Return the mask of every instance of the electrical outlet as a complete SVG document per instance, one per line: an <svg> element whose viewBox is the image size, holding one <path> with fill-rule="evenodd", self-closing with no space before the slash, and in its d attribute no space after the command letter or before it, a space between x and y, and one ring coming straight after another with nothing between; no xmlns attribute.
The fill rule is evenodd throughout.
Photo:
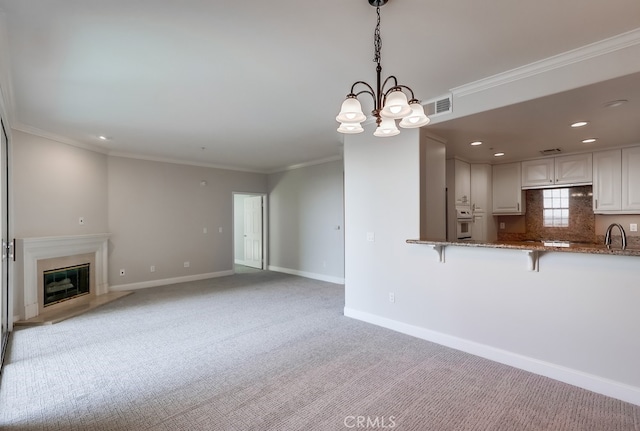
<svg viewBox="0 0 640 431"><path fill-rule="evenodd" d="M156 271L156 267L153 265L151 266L150 267L150 272L152 272L152 273Z"/></svg>
<svg viewBox="0 0 640 431"><path fill-rule="evenodd" d="M390 292L389 295L389 302L394 303L395 303L395 294L392 292Z"/></svg>
<svg viewBox="0 0 640 431"><path fill-rule="evenodd" d="M208 230L205 226L203 229L203 234L207 234L208 232Z"/></svg>
<svg viewBox="0 0 640 431"><path fill-rule="evenodd" d="M375 242L375 233L373 232L367 232L366 237L367 241L371 242Z"/></svg>
<svg viewBox="0 0 640 431"><path fill-rule="evenodd" d="M121 276L125 276L125 269L120 269L119 274Z"/></svg>
<svg viewBox="0 0 640 431"><path fill-rule="evenodd" d="M500 222L499 225L499 229L505 229L505 222Z"/></svg>
<svg viewBox="0 0 640 431"><path fill-rule="evenodd" d="M630 231L633 232L637 232L638 230L638 225L635 223L631 223L630 226Z"/></svg>
<svg viewBox="0 0 640 431"><path fill-rule="evenodd" d="M190 263L189 261L185 261L184 264L184 268L188 268L190 267Z"/></svg>

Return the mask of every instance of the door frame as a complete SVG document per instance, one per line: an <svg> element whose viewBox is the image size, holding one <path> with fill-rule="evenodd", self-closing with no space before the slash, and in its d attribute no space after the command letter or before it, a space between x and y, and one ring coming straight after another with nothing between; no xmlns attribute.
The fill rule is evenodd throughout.
<svg viewBox="0 0 640 431"><path fill-rule="evenodd" d="M12 218L11 209L12 196L10 185L10 162L11 140L10 131L4 117L0 115L0 131L4 136L6 143L6 149L0 148L0 163L5 163L4 176L0 181L0 187L5 188L5 193L3 205L6 205L6 218L0 219L0 236L4 237L6 231L6 238L1 238L12 245L11 249L3 250L6 255L7 262L5 274L3 261L0 270L0 275L7 286L0 284L0 288L6 288L6 304L0 304L6 307L6 318L7 332L0 334L0 372L4 362L5 355L8 347L8 340L13 328L14 319L13 318L13 263L15 252L13 246L12 227L10 222Z"/></svg>
<svg viewBox="0 0 640 431"><path fill-rule="evenodd" d="M236 260L236 240L238 240L236 230L236 213L235 200L236 196L261 196L263 204L262 207L262 260L263 258L262 270L267 270L269 261L268 256L268 201L266 193L258 192L232 192L232 207L233 209L232 224L233 239L232 244L232 262L235 268ZM241 223L242 229L244 229L244 223ZM244 211L242 215L244 218Z"/></svg>

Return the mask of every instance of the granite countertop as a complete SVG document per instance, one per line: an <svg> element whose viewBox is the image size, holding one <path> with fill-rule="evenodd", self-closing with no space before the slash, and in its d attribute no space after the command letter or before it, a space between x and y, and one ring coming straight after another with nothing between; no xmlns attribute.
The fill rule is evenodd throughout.
<svg viewBox="0 0 640 431"><path fill-rule="evenodd" d="M640 256L640 248L632 247L628 247L623 251L619 245L608 248L602 244L590 243L576 243L560 241L523 241L501 242L458 241L444 241L421 239L409 239L405 241L410 244L423 244L439 246L456 246L486 248L494 248L536 251L563 252L611 255L632 256Z"/></svg>

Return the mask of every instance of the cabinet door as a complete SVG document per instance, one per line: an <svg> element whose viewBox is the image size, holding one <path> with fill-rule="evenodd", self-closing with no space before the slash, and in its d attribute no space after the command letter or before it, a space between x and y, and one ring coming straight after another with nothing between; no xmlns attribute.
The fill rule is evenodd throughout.
<svg viewBox="0 0 640 431"><path fill-rule="evenodd" d="M583 154L555 157L555 184L559 185L576 184L588 184L592 182L592 153Z"/></svg>
<svg viewBox="0 0 640 431"><path fill-rule="evenodd" d="M491 165L485 164L471 164L470 168L471 186L471 209L474 213L479 212L485 213L491 211Z"/></svg>
<svg viewBox="0 0 640 431"><path fill-rule="evenodd" d="M640 210L640 147L622 148L621 158L622 166L622 202L621 206L622 210Z"/></svg>
<svg viewBox="0 0 640 431"><path fill-rule="evenodd" d="M545 159L522 161L522 188L532 188L552 185L554 182L554 158L547 158Z"/></svg>
<svg viewBox="0 0 640 431"><path fill-rule="evenodd" d="M601 213L611 211L620 211L621 207L621 150L611 150L593 153L593 208L595 213Z"/></svg>
<svg viewBox="0 0 640 431"><path fill-rule="evenodd" d="M458 206L469 206L471 203L470 199L471 193L470 167L469 163L456 159L455 160L454 164L455 174L455 204Z"/></svg>
<svg viewBox="0 0 640 431"><path fill-rule="evenodd" d="M521 187L521 163L507 163L509 164L494 165L492 170L493 214L506 214L517 215L525 213L524 203L522 198L523 194Z"/></svg>
<svg viewBox="0 0 640 431"><path fill-rule="evenodd" d="M487 215L483 213L475 213L473 217L473 223L471 229L472 236L471 237L472 240L476 241L487 242L486 227L486 223Z"/></svg>

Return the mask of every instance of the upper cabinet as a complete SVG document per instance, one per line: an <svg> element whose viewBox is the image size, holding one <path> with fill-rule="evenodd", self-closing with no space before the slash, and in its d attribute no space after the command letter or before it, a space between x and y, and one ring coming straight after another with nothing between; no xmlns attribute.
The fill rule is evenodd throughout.
<svg viewBox="0 0 640 431"><path fill-rule="evenodd" d="M594 175L593 188L593 208L595 213L606 214L618 213L629 214L636 214L640 212L640 146L597 152L593 153L593 171Z"/></svg>
<svg viewBox="0 0 640 431"><path fill-rule="evenodd" d="M603 213L621 211L621 149L593 153L593 207L594 213Z"/></svg>
<svg viewBox="0 0 640 431"><path fill-rule="evenodd" d="M535 188L556 187L562 185L583 185L592 183L592 153L571 155L525 161L522 163L522 189Z"/></svg>
<svg viewBox="0 0 640 431"><path fill-rule="evenodd" d="M521 215L526 212L524 194L521 183L522 178L521 171L521 162L511 163L496 165L492 167L492 185L493 215Z"/></svg>
<svg viewBox="0 0 640 431"><path fill-rule="evenodd" d="M622 206L622 210L636 212L640 211L640 146L621 149L622 170L621 168L622 179L621 190Z"/></svg>

